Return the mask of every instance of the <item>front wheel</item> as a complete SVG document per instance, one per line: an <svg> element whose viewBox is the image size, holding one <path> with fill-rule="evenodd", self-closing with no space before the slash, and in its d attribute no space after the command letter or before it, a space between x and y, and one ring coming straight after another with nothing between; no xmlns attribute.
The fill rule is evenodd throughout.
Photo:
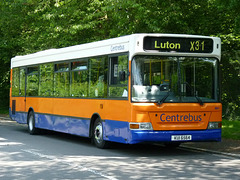
<svg viewBox="0 0 240 180"><path fill-rule="evenodd" d="M35 117L33 111L30 111L28 117L27 124L28 122L28 130L31 135L34 135L39 133L39 129L35 127Z"/></svg>
<svg viewBox="0 0 240 180"><path fill-rule="evenodd" d="M104 148L108 148L109 146L109 142L108 142L104 140L103 139L103 128L102 123L99 117L94 123L93 130L93 136L92 136L94 144L96 145L96 147L104 149Z"/></svg>

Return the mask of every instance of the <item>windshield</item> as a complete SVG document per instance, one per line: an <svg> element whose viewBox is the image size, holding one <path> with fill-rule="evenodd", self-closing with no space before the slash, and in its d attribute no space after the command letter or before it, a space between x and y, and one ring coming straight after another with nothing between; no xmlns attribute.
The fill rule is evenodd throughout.
<svg viewBox="0 0 240 180"><path fill-rule="evenodd" d="M132 102L157 102L161 104L165 102L196 102L202 104L206 102L218 102L219 98L218 83L218 60L214 58L192 57L174 57L152 56L135 56L132 62Z"/></svg>

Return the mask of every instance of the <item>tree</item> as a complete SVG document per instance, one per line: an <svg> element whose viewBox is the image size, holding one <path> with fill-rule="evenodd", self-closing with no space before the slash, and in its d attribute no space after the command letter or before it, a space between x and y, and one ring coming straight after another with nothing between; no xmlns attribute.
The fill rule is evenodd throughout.
<svg viewBox="0 0 240 180"><path fill-rule="evenodd" d="M230 34L231 35L222 35L221 38L223 43L222 48L223 48L221 66L221 70L222 78L221 76L222 92L223 114L227 118L232 120L236 120L236 119L240 120L240 88L239 90L238 86L240 83L240 36L234 36Z"/></svg>
<svg viewBox="0 0 240 180"><path fill-rule="evenodd" d="M17 3L13 3L9 1L4 0L0 2L1 17L0 20L0 90L0 100L1 98L0 106L0 110L3 108L7 109L8 105L9 93L10 68L10 59L14 56L21 52L20 37L21 28L21 24L23 21L23 15L20 9L21 5Z"/></svg>
<svg viewBox="0 0 240 180"><path fill-rule="evenodd" d="M233 87L235 83L239 83L239 47L240 25L240 13L239 15L240 2L236 0L228 0L224 1L218 0L208 0L204 1L200 0L169 0L165 1L153 0L86 0L79 1L75 0L0 0L0 7L1 14L0 19L0 87L1 88L0 95L4 102L8 102L9 76L9 70L10 60L13 56L28 54L47 49L64 47L135 33L167 33L188 34L211 35L222 37L222 59L221 63L223 77L222 84L224 113L228 116L232 116L228 112L237 112L233 108L239 108L238 100L240 92Z"/></svg>

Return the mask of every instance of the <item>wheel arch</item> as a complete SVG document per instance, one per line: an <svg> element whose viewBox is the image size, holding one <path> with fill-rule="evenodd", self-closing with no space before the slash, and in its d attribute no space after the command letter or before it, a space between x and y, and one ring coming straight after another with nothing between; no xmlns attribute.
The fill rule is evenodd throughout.
<svg viewBox="0 0 240 180"><path fill-rule="evenodd" d="M101 117L98 113L94 113L91 118L90 121L89 135L90 139L91 138L93 134L93 129L94 123L99 117L101 121Z"/></svg>

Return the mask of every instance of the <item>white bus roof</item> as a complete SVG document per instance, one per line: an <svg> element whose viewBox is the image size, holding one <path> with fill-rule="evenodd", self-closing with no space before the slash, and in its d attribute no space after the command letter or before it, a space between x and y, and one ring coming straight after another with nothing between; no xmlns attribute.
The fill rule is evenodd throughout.
<svg viewBox="0 0 240 180"><path fill-rule="evenodd" d="M147 36L158 37L176 37L181 38L179 37L186 38L210 38L214 40L214 44L218 44L218 48L214 48L212 53L205 54L201 54L202 56L215 57L220 58L221 48L221 42L220 38L205 36L190 35L176 34L131 34L133 35L128 35L116 38L78 45L63 48L55 49L51 49L27 55L14 57L11 61L11 68L25 66L30 66L30 65L46 63L51 62L65 61L67 60L84 58L105 55L109 55L119 53L130 52L130 60L134 55L139 54L146 54L143 48L143 38ZM159 52L148 52L148 54L157 55L169 55L169 53ZM189 55L193 56L195 55L199 56L199 53L178 53L182 56L189 56ZM178 55L177 53L174 55Z"/></svg>

